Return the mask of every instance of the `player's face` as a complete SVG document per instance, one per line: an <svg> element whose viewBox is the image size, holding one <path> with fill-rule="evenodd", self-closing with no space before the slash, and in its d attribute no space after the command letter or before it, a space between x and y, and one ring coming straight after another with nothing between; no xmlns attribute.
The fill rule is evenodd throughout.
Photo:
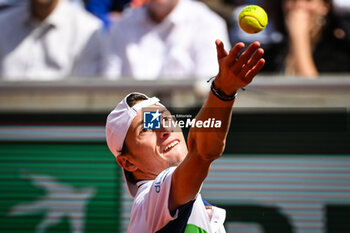
<svg viewBox="0 0 350 233"><path fill-rule="evenodd" d="M186 143L183 134L181 130L176 130L163 127L161 129L153 130L148 130L143 128L143 124L142 111L140 111L133 120L130 126L125 140L129 156L129 161L136 166L139 173L145 175L144 179L154 179L160 172L169 167L174 166L178 166L186 156L188 152ZM166 112L162 112L162 116L163 118Z"/></svg>

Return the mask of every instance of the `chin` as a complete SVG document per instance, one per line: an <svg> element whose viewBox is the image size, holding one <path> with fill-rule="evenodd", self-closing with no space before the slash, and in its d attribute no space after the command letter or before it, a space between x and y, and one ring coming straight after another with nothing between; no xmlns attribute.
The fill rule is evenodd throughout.
<svg viewBox="0 0 350 233"><path fill-rule="evenodd" d="M180 165L182 161L183 161L187 154L187 151L185 151L180 148L174 148L167 156L169 159L169 165L172 166L176 166Z"/></svg>

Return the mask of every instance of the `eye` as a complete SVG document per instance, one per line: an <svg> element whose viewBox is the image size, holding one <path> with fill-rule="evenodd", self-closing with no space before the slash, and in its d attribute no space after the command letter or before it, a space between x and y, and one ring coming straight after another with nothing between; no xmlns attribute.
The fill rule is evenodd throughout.
<svg viewBox="0 0 350 233"><path fill-rule="evenodd" d="M163 116L163 119L168 122L171 121L176 121L176 120L175 116L169 115L167 116Z"/></svg>
<svg viewBox="0 0 350 233"><path fill-rule="evenodd" d="M152 132L153 132L153 129L147 128L143 128L141 131L141 133Z"/></svg>
<svg viewBox="0 0 350 233"><path fill-rule="evenodd" d="M173 120L171 116L165 116L162 118L166 121L170 121Z"/></svg>

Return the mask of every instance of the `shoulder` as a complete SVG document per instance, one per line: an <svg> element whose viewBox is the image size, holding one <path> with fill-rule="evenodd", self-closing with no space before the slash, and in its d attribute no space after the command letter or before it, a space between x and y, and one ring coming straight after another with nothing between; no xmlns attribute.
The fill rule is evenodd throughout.
<svg viewBox="0 0 350 233"><path fill-rule="evenodd" d="M140 196L142 196L146 195L150 192L159 193L161 193L164 185L170 177L171 180L171 177L176 168L177 167L170 167L161 172L154 180L146 181L141 181L139 184L139 188L137 193L135 199L136 202L140 200L144 200L144 197L140 198Z"/></svg>
<svg viewBox="0 0 350 233"><path fill-rule="evenodd" d="M97 30L98 29L102 28L102 24L101 20L86 10L75 5L67 1L63 1L61 2L63 9L73 17L70 18L74 19L79 26L80 28Z"/></svg>
<svg viewBox="0 0 350 233"><path fill-rule="evenodd" d="M158 194L161 190L160 191L162 184L164 184L166 179L169 177L171 177L176 168L177 167L171 167L169 168L168 168L160 173L156 178L154 182L154 183L155 190Z"/></svg>
<svg viewBox="0 0 350 233"><path fill-rule="evenodd" d="M176 168L168 168L159 174L154 180L138 182L138 191L134 199L132 208L129 228L130 232L154 232L160 229L166 225L170 221L174 219L174 216L172 216L168 208L168 201L171 183L171 179L173 172ZM141 224L143 226L142 231L138 229Z"/></svg>

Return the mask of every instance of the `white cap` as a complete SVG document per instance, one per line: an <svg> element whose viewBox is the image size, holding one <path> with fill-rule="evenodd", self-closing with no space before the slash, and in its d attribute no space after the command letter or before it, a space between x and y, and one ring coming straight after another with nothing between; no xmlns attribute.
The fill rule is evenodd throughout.
<svg viewBox="0 0 350 233"><path fill-rule="evenodd" d="M148 107L152 105L158 105L164 107L163 105L159 103L159 99L155 97L150 98L144 94L136 92L132 92L125 97L108 116L106 124L106 138L108 146L110 150L114 155L116 157L120 155L128 130L133 120L139 111L143 108ZM147 99L144 100L131 107L127 104L127 98L132 94L138 94L143 96ZM137 186L128 180L124 169L124 177L130 194L133 198L137 192Z"/></svg>

